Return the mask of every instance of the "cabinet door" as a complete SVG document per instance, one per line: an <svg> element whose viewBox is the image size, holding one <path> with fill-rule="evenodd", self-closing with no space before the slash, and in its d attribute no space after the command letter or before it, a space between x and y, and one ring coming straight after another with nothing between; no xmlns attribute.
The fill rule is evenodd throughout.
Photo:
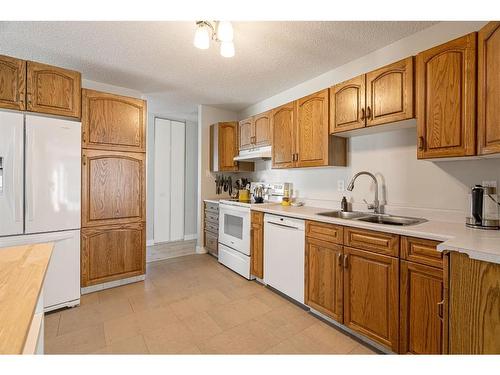
<svg viewBox="0 0 500 375"><path fill-rule="evenodd" d="M295 132L296 112L294 102L286 104L272 110L271 118L272 138L273 142L272 149L272 164L273 168L290 168L295 166Z"/></svg>
<svg viewBox="0 0 500 375"><path fill-rule="evenodd" d="M476 118L475 112L476 70L476 33L473 33L417 54L417 122L418 150L417 155L419 159L466 156L475 154L475 140Z"/></svg>
<svg viewBox="0 0 500 375"><path fill-rule="evenodd" d="M26 80L26 61L6 56L0 55L0 107L3 108L19 110L25 110Z"/></svg>
<svg viewBox="0 0 500 375"><path fill-rule="evenodd" d="M252 211L251 216L251 236L250 240L251 242L251 274L252 274L261 279L263 279L263 237L263 218L264 214L261 212L256 212Z"/></svg>
<svg viewBox="0 0 500 375"><path fill-rule="evenodd" d="M365 75L362 75L336 85L330 89L330 133L334 133L361 128L365 127Z"/></svg>
<svg viewBox="0 0 500 375"><path fill-rule="evenodd" d="M233 160L237 154L238 144L237 136L238 132L237 128L238 124L237 122L224 122L218 124L218 136L219 158L219 171L238 171L238 163Z"/></svg>
<svg viewBox="0 0 500 375"><path fill-rule="evenodd" d="M116 95L87 89L82 89L82 148L88 148L123 151L145 152L146 103L144 100Z"/></svg>
<svg viewBox="0 0 500 375"><path fill-rule="evenodd" d="M400 288L400 353L425 354L442 354L443 324L443 318L442 314L443 304L443 270L406 261L401 261Z"/></svg>
<svg viewBox="0 0 500 375"><path fill-rule="evenodd" d="M394 122L412 118L414 117L413 104L413 56L366 74L366 125L370 126Z"/></svg>
<svg viewBox="0 0 500 375"><path fill-rule="evenodd" d="M329 110L328 103L330 90L326 89L319 92L300 99L296 102L297 108L296 139L297 167L308 167L328 165L329 117Z"/></svg>
<svg viewBox="0 0 500 375"><path fill-rule="evenodd" d="M344 324L348 327L363 334L396 352L398 351L399 326L399 262L398 258L377 254L348 247L344 247Z"/></svg>
<svg viewBox="0 0 500 375"><path fill-rule="evenodd" d="M142 223L135 223L111 226L104 226L93 228L86 228L82 229L81 254L81 283L83 287L135 276L141 275L145 273L145 250L146 246L145 237L145 225Z"/></svg>
<svg viewBox="0 0 500 375"><path fill-rule="evenodd" d="M253 117L253 124L254 134L253 132L255 146L264 146L271 145L271 112L269 111Z"/></svg>
<svg viewBox="0 0 500 375"><path fill-rule="evenodd" d="M78 72L35 62L27 61L27 111L58 115L79 118L81 114L81 74Z"/></svg>
<svg viewBox="0 0 500 375"><path fill-rule="evenodd" d="M239 122L239 148L240 150L247 149L251 148L253 145L253 122L252 118L248 118Z"/></svg>
<svg viewBox="0 0 500 375"><path fill-rule="evenodd" d="M328 242L306 237L305 260L305 304L341 323L343 320L343 279L342 256L342 246L336 245Z"/></svg>
<svg viewBox="0 0 500 375"><path fill-rule="evenodd" d="M500 21L489 23L480 30L478 36L478 139L479 154L491 154L500 152L500 113L499 109L500 99Z"/></svg>
<svg viewBox="0 0 500 375"><path fill-rule="evenodd" d="M128 153L112 151L88 150L83 150L82 161L82 227L104 225L145 221L145 153Z"/></svg>

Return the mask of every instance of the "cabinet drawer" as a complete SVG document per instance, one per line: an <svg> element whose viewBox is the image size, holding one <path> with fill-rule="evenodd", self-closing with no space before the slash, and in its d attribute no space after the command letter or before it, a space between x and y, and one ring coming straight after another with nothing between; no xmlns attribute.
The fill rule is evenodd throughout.
<svg viewBox="0 0 500 375"><path fill-rule="evenodd" d="M209 253L217 255L218 253L218 236L210 232L206 231L205 232L205 247Z"/></svg>
<svg viewBox="0 0 500 375"><path fill-rule="evenodd" d="M205 221L205 230L209 231L215 234L218 234L218 224L215 223L210 221Z"/></svg>
<svg viewBox="0 0 500 375"><path fill-rule="evenodd" d="M205 220L208 221L215 223L218 223L219 219L219 215L215 213L207 211L205 211Z"/></svg>
<svg viewBox="0 0 500 375"><path fill-rule="evenodd" d="M360 249L367 250L386 255L395 256L399 256L399 236L394 234L386 233L356 228L344 227L344 245Z"/></svg>
<svg viewBox="0 0 500 375"><path fill-rule="evenodd" d="M401 257L407 260L423 264L441 268L443 267L443 253L437 251L436 246L441 242L424 239L409 237L401 237Z"/></svg>
<svg viewBox="0 0 500 375"><path fill-rule="evenodd" d="M342 226L325 223L312 221L306 221L306 236L308 237L339 244L343 244L343 232L344 230Z"/></svg>
<svg viewBox="0 0 500 375"><path fill-rule="evenodd" d="M208 211L215 213L218 213L219 209L219 205L217 203L209 202L205 202L205 210Z"/></svg>

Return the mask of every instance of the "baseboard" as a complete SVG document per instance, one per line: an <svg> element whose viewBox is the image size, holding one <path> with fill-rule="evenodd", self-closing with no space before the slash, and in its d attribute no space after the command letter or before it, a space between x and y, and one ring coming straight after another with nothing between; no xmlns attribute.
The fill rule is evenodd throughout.
<svg viewBox="0 0 500 375"><path fill-rule="evenodd" d="M154 244L154 240L147 240L146 242L146 246L153 246Z"/></svg>
<svg viewBox="0 0 500 375"><path fill-rule="evenodd" d="M198 238L197 234L195 232L194 234L190 234L184 235L184 240L186 241L190 240L194 240Z"/></svg>
<svg viewBox="0 0 500 375"><path fill-rule="evenodd" d="M208 252L205 247L201 246L196 246L196 253L199 254L204 254L208 253Z"/></svg>
<svg viewBox="0 0 500 375"><path fill-rule="evenodd" d="M104 283L81 288L81 293L82 295L98 291L115 287L136 282L145 280L145 274L143 275L135 276L127 278Z"/></svg>

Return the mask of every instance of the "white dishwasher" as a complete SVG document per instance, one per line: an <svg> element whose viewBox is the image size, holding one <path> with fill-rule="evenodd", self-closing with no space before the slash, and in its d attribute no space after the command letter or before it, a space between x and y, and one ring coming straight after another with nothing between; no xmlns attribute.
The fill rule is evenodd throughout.
<svg viewBox="0 0 500 375"><path fill-rule="evenodd" d="M304 230L305 224L303 220L269 214L265 214L264 219L264 282L268 285L303 304L304 302L304 279L305 235Z"/></svg>

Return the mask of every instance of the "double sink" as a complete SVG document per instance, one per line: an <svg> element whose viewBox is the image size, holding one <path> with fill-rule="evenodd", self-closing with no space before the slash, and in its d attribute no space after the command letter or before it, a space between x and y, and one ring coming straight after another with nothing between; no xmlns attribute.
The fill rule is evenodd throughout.
<svg viewBox="0 0 500 375"><path fill-rule="evenodd" d="M419 218L407 217L384 214L376 214L353 211L351 212L344 211L340 211L336 210L336 211L321 212L317 214L322 216L345 219L350 220L354 220L380 224L399 226L407 226L419 224L428 221L425 219Z"/></svg>

